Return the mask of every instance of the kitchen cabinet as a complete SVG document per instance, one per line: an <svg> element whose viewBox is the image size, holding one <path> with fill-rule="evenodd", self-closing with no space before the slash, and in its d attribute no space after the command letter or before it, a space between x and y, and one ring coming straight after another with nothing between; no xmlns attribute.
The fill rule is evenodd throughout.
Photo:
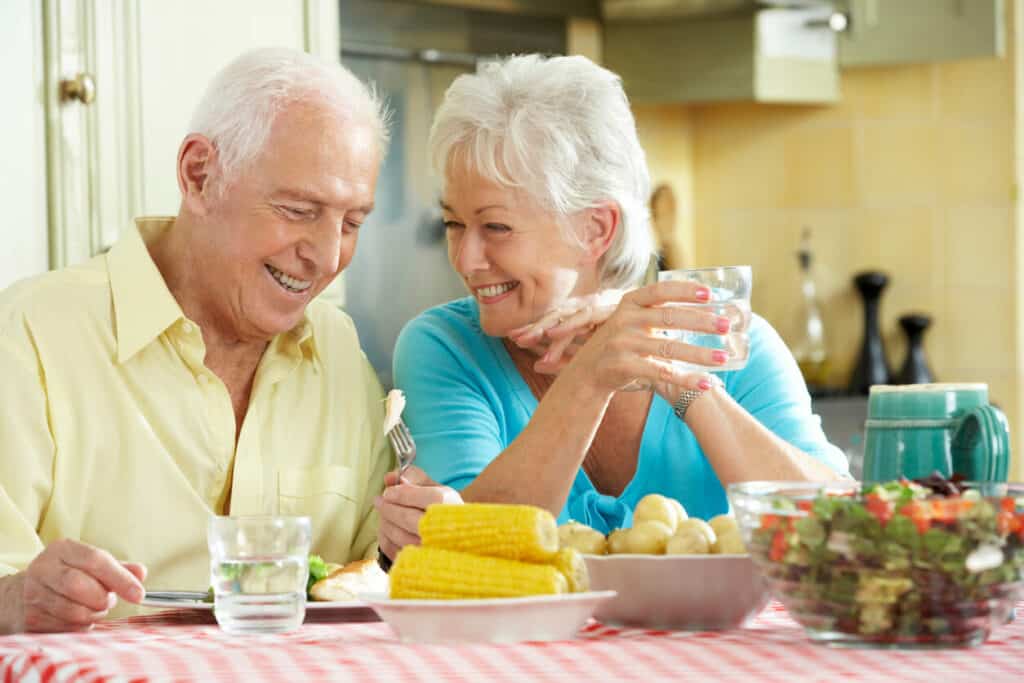
<svg viewBox="0 0 1024 683"><path fill-rule="evenodd" d="M838 38L838 58L841 67L930 62L985 57L1001 56L1005 53L1004 0L838 0L837 9L845 13L849 20L848 28Z"/></svg>
<svg viewBox="0 0 1024 683"><path fill-rule="evenodd" d="M628 95L636 102L710 102L735 100L788 103L829 103L839 99L839 69L845 67L938 61L997 56L1005 52L1005 0L795 0L784 8L766 1L739 0L718 4L696 0L652 0L633 4L626 0L604 0L603 56L605 65L622 75Z"/></svg>
<svg viewBox="0 0 1024 683"><path fill-rule="evenodd" d="M337 2L329 0L180 0L173 2L149 2L142 0L46 0L42 4L43 63L42 100L45 110L49 239L49 267L56 268L84 260L110 247L136 215L177 213L179 196L176 180L176 155L193 110L213 74L239 53L257 46L289 46L336 58L339 49Z"/></svg>
<svg viewBox="0 0 1024 683"><path fill-rule="evenodd" d="M707 102L736 100L796 103L825 103L837 101L839 94L835 33L825 23L832 9L820 6L789 9L753 9L726 14L614 20L606 17L604 24L603 47L604 65L621 75L628 95L633 102Z"/></svg>

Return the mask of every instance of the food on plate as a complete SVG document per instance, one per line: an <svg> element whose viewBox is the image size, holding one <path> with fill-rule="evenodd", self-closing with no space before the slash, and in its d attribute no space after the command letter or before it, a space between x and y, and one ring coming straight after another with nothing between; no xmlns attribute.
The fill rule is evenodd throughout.
<svg viewBox="0 0 1024 683"><path fill-rule="evenodd" d="M730 514L722 514L709 519L708 524L718 537L731 532L738 532L739 528L735 517Z"/></svg>
<svg viewBox="0 0 1024 683"><path fill-rule="evenodd" d="M400 551L390 572L390 593L392 598L427 599L500 598L587 591L589 584L586 567L578 551L570 547L559 549L559 532L554 518L547 510L525 505L467 503L458 505L439 504L429 506L418 524L422 546L407 545Z"/></svg>
<svg viewBox="0 0 1024 683"><path fill-rule="evenodd" d="M697 518L689 518L682 520L676 530L675 535L683 535L693 530L698 532L705 536L709 547L715 544L717 539L717 535L714 530L707 521Z"/></svg>
<svg viewBox="0 0 1024 683"><path fill-rule="evenodd" d="M279 565L274 561L264 563L226 563L221 566L220 573L223 578L233 580L244 591L256 593L277 592L272 583L283 581L289 584L294 578L294 574L281 574ZM314 584L328 576L332 572L340 568L339 564L326 562L318 555L311 553L308 557L308 570L306 586L308 600L315 599L310 591ZM214 602L214 590L212 586L208 589L205 601Z"/></svg>
<svg viewBox="0 0 1024 683"><path fill-rule="evenodd" d="M721 554L743 554L747 552L735 518L727 514L714 517L710 522L689 516L679 501L657 494L650 494L639 500L633 516L633 527L613 530L606 538L601 532L573 520L557 529L561 548L572 547L585 554L601 555L632 554L680 555Z"/></svg>
<svg viewBox="0 0 1024 683"><path fill-rule="evenodd" d="M584 554L605 555L608 551L608 542L603 533L576 521L571 521L566 524L558 527L559 548L574 548Z"/></svg>
<svg viewBox="0 0 1024 683"><path fill-rule="evenodd" d="M528 562L550 562L559 548L559 537L556 520L548 511L534 506L506 504L473 503L469 504L437 504L429 506L419 522L419 535L424 546Z"/></svg>
<svg viewBox="0 0 1024 683"><path fill-rule="evenodd" d="M718 535L715 542L711 547L712 554L746 554L747 550L740 531L736 530L728 530Z"/></svg>
<svg viewBox="0 0 1024 683"><path fill-rule="evenodd" d="M666 546L664 551L666 555L683 555L706 554L711 553L711 546L706 535L700 530L693 527L689 527L683 529L668 539Z"/></svg>
<svg viewBox="0 0 1024 683"><path fill-rule="evenodd" d="M400 552L390 572L390 596L395 599L453 599L517 597L545 594L569 593L568 579L552 564L536 564L431 547L407 545Z"/></svg>
<svg viewBox="0 0 1024 683"><path fill-rule="evenodd" d="M926 479L865 485L859 495L820 495L812 500L774 499L775 510L762 515L751 536L751 548L769 580L780 586L800 586L793 607L798 620L805 618L828 630L879 643L914 642L959 642L973 633L987 633L991 624L1005 618L1013 594L1024 577L1024 498L980 496L979 492L938 483L934 475Z"/></svg>
<svg viewBox="0 0 1024 683"><path fill-rule="evenodd" d="M653 520L637 522L632 528L627 531L625 544L628 554L664 554L667 542L672 536L672 529L662 522Z"/></svg>
<svg viewBox="0 0 1024 683"><path fill-rule="evenodd" d="M680 521L687 517L685 511L678 502L659 494L648 494L639 500L633 512L633 518L634 526L641 522L648 521L658 521L669 527L671 533L674 533Z"/></svg>
<svg viewBox="0 0 1024 683"><path fill-rule="evenodd" d="M576 593L589 591L589 576L586 564L580 552L573 547L565 547L558 551L553 561L553 565L566 577L570 592Z"/></svg>
<svg viewBox="0 0 1024 683"><path fill-rule="evenodd" d="M627 535L628 529L623 528L614 530L609 534L607 539L608 547L608 554L625 554L629 552L627 544Z"/></svg>
<svg viewBox="0 0 1024 683"><path fill-rule="evenodd" d="M360 593L382 593L387 591L388 578L374 558L355 561L343 566L338 566L311 585L308 591L310 599L316 601L348 601L357 599Z"/></svg>
<svg viewBox="0 0 1024 683"><path fill-rule="evenodd" d="M385 399L385 408L384 433L386 434L392 430L398 423L405 406L406 400L403 392L398 389L392 389L387 395Z"/></svg>

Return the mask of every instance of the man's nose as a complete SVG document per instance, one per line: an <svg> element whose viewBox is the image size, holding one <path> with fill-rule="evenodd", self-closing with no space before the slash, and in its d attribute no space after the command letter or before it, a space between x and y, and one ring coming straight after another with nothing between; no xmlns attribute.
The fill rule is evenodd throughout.
<svg viewBox="0 0 1024 683"><path fill-rule="evenodd" d="M312 231L302 243L304 248L300 248L300 255L315 265L318 276L335 274L340 264L340 256L343 233L344 218L325 218L317 223Z"/></svg>

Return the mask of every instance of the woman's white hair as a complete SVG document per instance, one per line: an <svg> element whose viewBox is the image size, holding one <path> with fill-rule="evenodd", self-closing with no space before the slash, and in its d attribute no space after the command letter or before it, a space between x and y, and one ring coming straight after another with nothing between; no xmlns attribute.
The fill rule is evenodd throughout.
<svg viewBox="0 0 1024 683"><path fill-rule="evenodd" d="M579 239L568 231L568 217L606 201L616 202L622 217L612 243L601 261L599 275L603 287L627 287L639 283L648 268L654 247L649 225L650 178L633 117L618 76L581 56L545 58L538 55L523 55L482 64L476 73L459 76L447 91L433 123L429 140L433 168L444 181L451 164L461 164L498 184L523 190L543 207L556 214L568 240Z"/></svg>
<svg viewBox="0 0 1024 683"><path fill-rule="evenodd" d="M289 105L299 101L312 101L331 108L346 119L369 125L375 130L382 157L388 142L388 113L375 91L362 82L340 63L327 61L301 51L287 48L260 48L242 54L217 73L207 88L194 113L190 125L190 132L202 134L211 140L216 148L220 175L218 185L221 189L258 157L267 141L277 115Z"/></svg>

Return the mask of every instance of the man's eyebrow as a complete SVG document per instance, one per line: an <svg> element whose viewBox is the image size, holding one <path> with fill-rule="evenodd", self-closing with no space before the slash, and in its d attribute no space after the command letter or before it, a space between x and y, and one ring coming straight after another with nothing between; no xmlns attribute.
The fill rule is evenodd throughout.
<svg viewBox="0 0 1024 683"><path fill-rule="evenodd" d="M291 188L284 188L275 193L278 197L311 203L323 206L329 206L330 202L320 195L312 192ZM373 202L356 208L355 211L367 214L372 212L375 206Z"/></svg>

